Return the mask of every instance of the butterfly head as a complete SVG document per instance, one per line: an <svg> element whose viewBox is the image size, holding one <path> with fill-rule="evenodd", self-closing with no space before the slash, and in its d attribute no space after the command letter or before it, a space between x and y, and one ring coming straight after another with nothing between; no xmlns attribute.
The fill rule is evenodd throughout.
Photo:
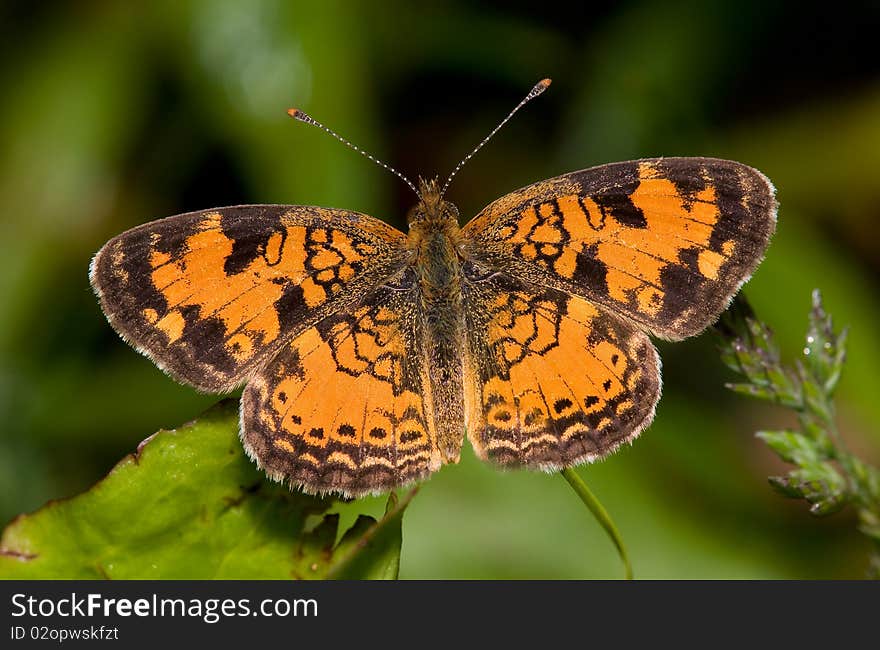
<svg viewBox="0 0 880 650"><path fill-rule="evenodd" d="M459 214L455 205L443 199L439 182L437 178L426 180L420 177L418 185L419 202L407 214L407 222L410 227L420 224L434 224L453 223L457 225Z"/></svg>

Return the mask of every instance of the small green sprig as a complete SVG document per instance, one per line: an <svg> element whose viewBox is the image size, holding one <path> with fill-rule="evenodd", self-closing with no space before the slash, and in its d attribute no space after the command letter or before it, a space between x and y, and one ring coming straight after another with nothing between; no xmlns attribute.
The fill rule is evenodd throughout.
<svg viewBox="0 0 880 650"><path fill-rule="evenodd" d="M830 316L825 312L819 291L814 289L805 346L800 357L791 364L782 363L779 349L768 326L760 322L743 296L739 295L715 327L721 338L721 358L727 366L744 377L745 382L728 384L733 391L778 404L796 411L800 425L798 430L762 431L755 434L785 461L795 466L787 475L769 477L770 484L786 497L805 499L810 505L810 512L817 516L829 515L849 505L857 510L860 530L872 541L869 575L880 579L880 471L862 461L848 450L836 427L833 394L841 375L846 355L846 329L836 333Z"/></svg>

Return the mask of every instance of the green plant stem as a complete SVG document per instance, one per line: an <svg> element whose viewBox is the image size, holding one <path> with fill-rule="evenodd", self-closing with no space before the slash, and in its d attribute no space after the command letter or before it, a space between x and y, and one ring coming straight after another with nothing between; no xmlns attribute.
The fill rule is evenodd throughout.
<svg viewBox="0 0 880 650"><path fill-rule="evenodd" d="M565 468L561 473L609 536L617 549L625 570L625 579L633 580L633 572L625 546L618 530L607 511L578 474L571 468Z"/></svg>

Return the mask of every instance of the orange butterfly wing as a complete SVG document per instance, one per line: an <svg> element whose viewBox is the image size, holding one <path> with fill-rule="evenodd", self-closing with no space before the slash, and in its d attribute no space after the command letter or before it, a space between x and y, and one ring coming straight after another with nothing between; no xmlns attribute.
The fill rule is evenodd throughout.
<svg viewBox="0 0 880 650"><path fill-rule="evenodd" d="M468 436L480 456L502 465L555 469L602 457L633 438L651 422L660 393L660 361L646 333L676 340L698 333L714 321L759 263L775 227L776 204L772 185L760 172L736 162L704 158L665 158L609 164L536 183L496 200L464 227L466 328L468 339L465 387Z"/></svg>
<svg viewBox="0 0 880 650"><path fill-rule="evenodd" d="M623 443L632 439L651 421L660 392L659 358L647 336L623 319L580 298L546 287L537 286L500 273L465 283L468 346L465 379L467 432L479 457L503 466L550 470L590 461L610 453Z"/></svg>
<svg viewBox="0 0 880 650"><path fill-rule="evenodd" d="M395 270L404 254L405 235L375 218L348 211L297 206L254 205L221 208L184 214L144 224L113 238L94 256L90 279L110 323L127 340L175 379L207 392L226 392L238 386L294 336L332 312L349 307Z"/></svg>
<svg viewBox="0 0 880 650"><path fill-rule="evenodd" d="M776 204L772 185L760 172L737 162L705 158L660 158L610 164L572 173L525 187L490 204L462 230L469 243L469 255L513 276L585 298L631 320L645 330L663 338L680 339L698 333L714 321L760 262L775 227Z"/></svg>
<svg viewBox="0 0 880 650"><path fill-rule="evenodd" d="M424 339L412 271L406 270L390 284L370 293L353 309L331 315L300 334L248 383L242 397L242 437L246 450L270 476L313 492L340 492L351 497L383 491L424 478L442 465L434 423Z"/></svg>

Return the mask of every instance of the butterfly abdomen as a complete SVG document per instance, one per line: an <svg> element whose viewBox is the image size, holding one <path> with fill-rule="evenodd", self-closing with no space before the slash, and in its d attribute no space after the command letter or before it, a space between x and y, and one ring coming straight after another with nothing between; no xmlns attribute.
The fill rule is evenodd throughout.
<svg viewBox="0 0 880 650"><path fill-rule="evenodd" d="M414 266L418 277L420 308L422 314L434 417L440 451L446 462L458 461L464 432L462 374L463 323L460 267L458 253L459 229L451 211L431 211L412 225L409 236L410 245L414 250Z"/></svg>

